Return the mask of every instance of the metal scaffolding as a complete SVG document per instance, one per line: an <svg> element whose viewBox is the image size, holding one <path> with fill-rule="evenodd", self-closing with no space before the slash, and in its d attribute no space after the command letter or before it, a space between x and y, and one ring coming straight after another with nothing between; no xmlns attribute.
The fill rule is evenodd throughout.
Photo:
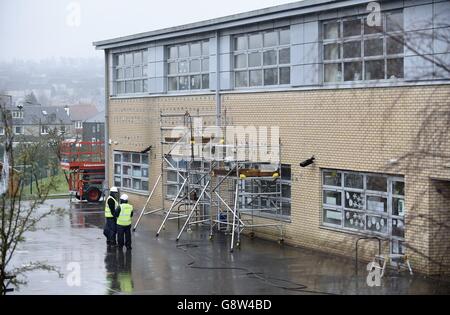
<svg viewBox="0 0 450 315"><path fill-rule="evenodd" d="M259 149L258 145L235 139L226 139L226 116L220 127L209 128L216 131L206 136L202 125L198 127L194 120L217 117L215 113L191 115L187 112L183 114L165 114L160 112L161 142L161 172L134 228L136 229L143 215L162 212L163 218L156 235L158 237L169 220L177 220L179 228L177 241L194 225L210 226L210 240L216 231L222 231L231 236L231 251L240 246L241 235L247 229L252 236L256 228L277 228L280 234L280 241L283 241L284 221L280 218L282 214L281 155L281 145L267 147L269 151L278 153L276 164L260 160L251 155ZM160 182L162 189L162 208L149 211L146 210Z"/></svg>

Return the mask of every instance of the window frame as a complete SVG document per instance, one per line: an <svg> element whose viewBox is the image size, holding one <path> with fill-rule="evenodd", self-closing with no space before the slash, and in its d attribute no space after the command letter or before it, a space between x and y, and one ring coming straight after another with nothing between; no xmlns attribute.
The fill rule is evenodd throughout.
<svg viewBox="0 0 450 315"><path fill-rule="evenodd" d="M233 83L234 89L240 90L245 89L255 89L269 87L290 87L292 82L292 73L291 64L292 66L291 49L292 45L291 41L287 44L281 42L281 32L286 31L291 32L290 27L282 27L284 28L279 28L256 32L240 34L233 36L232 46L233 56L232 64L233 74ZM265 79L265 70L277 70L277 84L266 84ZM265 46L265 35L275 32L277 35L277 44L274 46ZM276 51L276 63L269 65L265 65L264 62L265 54L272 51ZM262 43L261 47L255 48L250 48L250 37L254 36L259 35L261 36ZM261 85L251 85L250 77L252 72L259 71L261 75ZM250 66L250 59L251 55L256 53L260 55L260 65L256 66ZM280 63L280 55L283 50L289 50L289 63L284 64ZM238 86L236 78L241 73L246 73L246 86ZM289 69L289 83L281 83L281 74L283 69ZM236 62L236 56L245 56L246 63L246 67L237 67ZM237 46L237 41L245 36L245 48L239 50Z"/></svg>
<svg viewBox="0 0 450 315"><path fill-rule="evenodd" d="M114 185L122 190L127 191L138 193L149 193L150 173L150 158L149 154L145 153L136 152L120 151L113 151L113 177ZM133 171L134 167L140 167L141 176L134 176ZM134 189L134 181L139 179L140 183L141 189ZM124 180L130 180L131 187L124 187ZM124 168L126 167L130 168L132 174L124 174ZM139 155L139 163L133 162L133 158L135 155ZM147 182L147 189L145 190L142 189L142 182ZM124 155L130 155L130 161L124 161ZM147 177L142 176L143 169L147 169ZM148 162L147 164L143 163L144 162L143 157L146 157ZM120 173L117 172L118 165L120 168ZM121 185L117 185L119 182L116 180L120 178L120 184ZM120 161L116 160L119 155L120 157Z"/></svg>
<svg viewBox="0 0 450 315"><path fill-rule="evenodd" d="M167 89L168 93L179 93L203 91L211 89L210 72L210 50L209 48L210 42L209 38L204 40L192 41L174 45L167 46L166 77ZM180 89L180 78L188 78L188 89ZM192 88L192 79L195 77L200 77L200 88ZM200 71L194 72L191 71L191 63L194 61L199 61L199 67ZM200 55L192 55L192 46L197 44L200 44ZM188 56L180 57L180 47L183 47L188 45ZM179 72L179 67L181 63L185 63L188 71L184 73ZM176 78L176 89L171 89L171 80ZM176 48L177 52L176 57L171 57L171 50ZM171 65L176 65L176 69L175 73L170 73ZM205 60L208 60L208 65L207 69L204 69L204 64ZM204 80L207 76L208 84L206 85ZM208 47L207 52L204 47Z"/></svg>
<svg viewBox="0 0 450 315"><path fill-rule="evenodd" d="M113 54L113 94L117 96L138 95L143 95L148 94L149 64L149 55L148 48L143 49L138 49L126 52ZM136 92L136 83L142 84L142 91ZM132 55L132 60L131 64L127 64L126 60L127 55ZM140 54L140 62L136 64L135 55ZM138 67L141 75L135 76L135 72ZM132 92L127 92L127 86L131 87ZM122 57L123 59L123 65L119 62ZM127 71L130 71L130 76L126 75ZM122 85L123 90L119 89L119 85ZM118 73L122 73L121 77Z"/></svg>
<svg viewBox="0 0 450 315"><path fill-rule="evenodd" d="M405 237L397 236L393 234L393 220L399 220L403 222L403 230L405 225L405 215L406 209L403 209L403 215L394 215L393 210L393 202L394 198L402 199L405 205L405 195L394 194L393 189L393 184L397 182L405 184L405 178L397 175L381 174L362 172L340 170L328 169L321 169L321 215L320 224L322 227L335 229L344 232L369 236L377 236L383 238L388 239L392 242L397 242L402 245L405 241ZM367 187L367 176L379 176L387 179L387 191L385 192L370 190ZM346 207L346 192L362 193L364 197L364 204L363 209L354 209ZM347 212L357 213L364 216L364 229L351 228L345 225L346 217ZM386 212L382 212L374 210L368 210L367 198L371 196L386 198ZM386 232L378 232L369 230L367 226L368 217L376 217L386 219ZM347 174L363 175L363 189L346 187L345 178ZM341 179L341 185L337 186L325 185L324 180L324 176L325 172L335 172L340 173ZM333 191L341 193L341 205L331 205L324 202L325 191ZM336 224L325 222L324 216L326 210L339 211L341 215L341 224Z"/></svg>
<svg viewBox="0 0 450 315"><path fill-rule="evenodd" d="M365 24L367 19L365 16L348 17L326 21L322 23L322 43L323 83L327 85L363 83L370 83L400 81L405 81L404 65L405 53L405 34L403 30L389 31L387 29L388 16L395 14L401 14L403 16L403 10L387 11L382 14L382 32L366 34ZM383 71L384 75L384 79L366 79L366 64L372 61L383 61L384 65ZM366 55L365 50L365 46L368 41L377 39L383 41L383 54L375 56ZM351 63L361 63L361 79L357 80L346 80L345 65ZM360 41L361 49L361 53L360 57L356 57L344 58L344 43ZM402 77L388 78L388 64L389 60L399 60L400 58L403 62ZM361 26L361 31L359 35L351 36L344 36L344 24L346 21L359 19ZM403 53L388 54L387 47L389 38L403 38ZM340 65L340 80L332 81L326 81L326 67L333 64ZM338 46L340 56L336 59L325 59L325 46L334 44ZM339 23L338 38L325 39L325 30L328 24Z"/></svg>

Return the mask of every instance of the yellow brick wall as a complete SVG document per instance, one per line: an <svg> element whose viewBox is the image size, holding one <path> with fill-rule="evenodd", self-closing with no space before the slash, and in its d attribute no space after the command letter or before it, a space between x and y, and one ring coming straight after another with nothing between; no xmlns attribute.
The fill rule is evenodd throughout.
<svg viewBox="0 0 450 315"><path fill-rule="evenodd" d="M445 155L450 156L450 141L440 131L449 120L441 118L449 114L449 86L411 87L323 90L259 93L241 93L222 95L223 110L231 124L246 126L279 126L282 144L282 163L292 164L292 223L286 224L285 239L288 244L302 246L348 256L354 256L356 235L321 228L321 205L322 195L320 170L324 168L405 175L406 187L407 225L406 236L408 251L415 269L431 274L430 255L437 255L438 249L430 252L429 213L433 210L430 201L430 176L450 180L450 169L442 166L450 161ZM110 138L119 143L112 146L112 150L131 150L152 145L151 158L151 181L155 181L160 172L159 117L160 109L165 112L204 111L215 111L215 96L168 97L110 101ZM300 168L299 163L315 154L316 164L306 168ZM375 252L374 244L365 242L363 252L367 258ZM277 239L274 229L267 229L260 236ZM417 154L418 150L442 153L431 159L428 154ZM134 196L133 201L139 207L145 201L145 197ZM390 159L399 159L398 164L390 165ZM158 189L157 199L161 199L161 189ZM437 150L435 144L444 142ZM161 201L152 205L159 208Z"/></svg>

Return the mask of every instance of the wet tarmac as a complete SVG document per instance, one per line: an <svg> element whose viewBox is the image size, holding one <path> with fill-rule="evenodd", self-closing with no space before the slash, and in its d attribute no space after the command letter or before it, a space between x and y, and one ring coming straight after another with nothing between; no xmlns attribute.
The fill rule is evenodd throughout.
<svg viewBox="0 0 450 315"><path fill-rule="evenodd" d="M383 278L381 287L368 287L364 267L355 275L354 261L303 249L279 245L275 242L243 238L241 250L229 253L229 238L218 233L213 241L208 240L209 229L199 228L189 234L185 234L179 243L175 243L177 228L176 222L170 222L159 238L154 237L161 221L160 216L146 216L133 237L133 252L108 250L102 229L104 222L102 207L97 205L73 204L71 208L68 200L50 200L43 207L53 206L67 208L67 214L62 217L47 218L42 224L47 230L28 233L26 242L20 246L12 263L19 266L38 261L57 267L65 275L61 277L54 272L36 271L29 273L26 279L28 283L13 294L100 295L125 294L200 295L241 295L320 294L450 294L450 283L422 277L392 272Z"/></svg>

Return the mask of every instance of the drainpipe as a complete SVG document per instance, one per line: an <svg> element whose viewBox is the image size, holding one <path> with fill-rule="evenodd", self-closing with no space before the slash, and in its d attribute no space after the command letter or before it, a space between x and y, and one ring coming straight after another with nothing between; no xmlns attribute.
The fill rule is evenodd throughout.
<svg viewBox="0 0 450 315"><path fill-rule="evenodd" d="M221 128L221 104L220 83L220 33L218 29L216 32L216 125Z"/></svg>
<svg viewBox="0 0 450 315"><path fill-rule="evenodd" d="M105 139L104 143L105 147L105 183L107 191L110 187L109 182L110 181L109 176L109 167L110 163L109 154L110 154L109 149L109 86L110 88L109 79L109 54L107 50L105 50Z"/></svg>

